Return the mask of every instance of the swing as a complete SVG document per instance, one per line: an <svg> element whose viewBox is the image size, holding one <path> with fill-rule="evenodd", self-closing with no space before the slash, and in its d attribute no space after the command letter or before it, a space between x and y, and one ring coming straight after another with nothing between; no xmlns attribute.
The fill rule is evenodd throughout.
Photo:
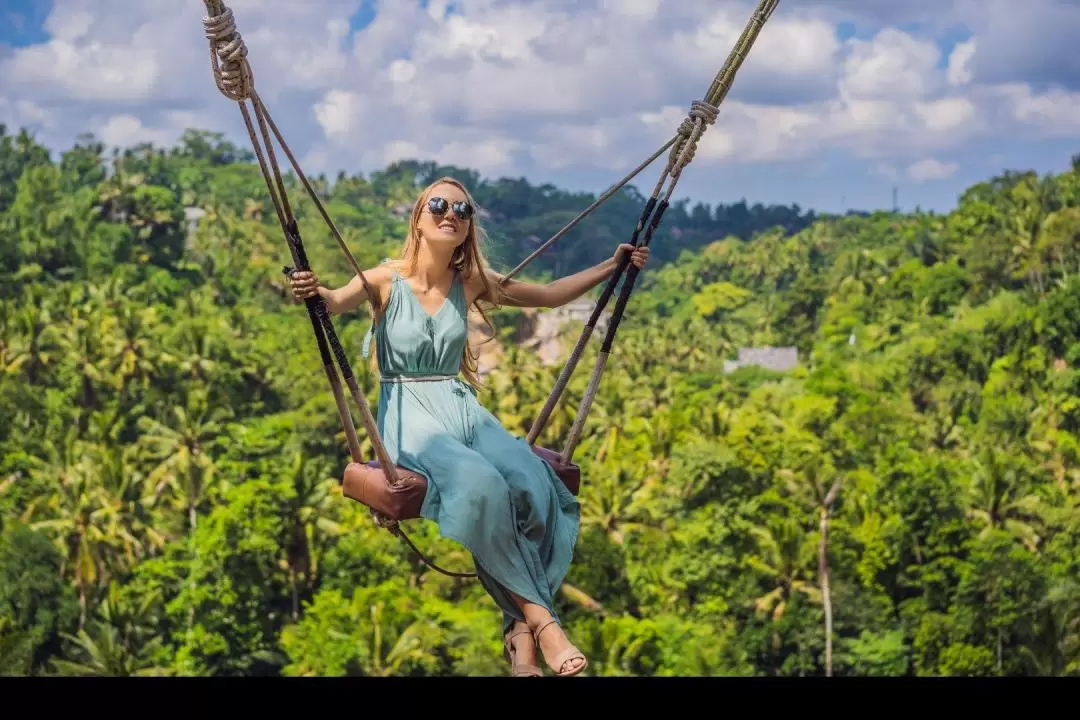
<svg viewBox="0 0 1080 720"><path fill-rule="evenodd" d="M418 519L427 488L427 477L392 463L381 440L369 406L359 387L322 298L315 296L304 301L351 456L342 478L342 495L367 506L376 524L401 538L427 566L449 577L477 577L476 573L454 572L441 568L420 552L400 527L402 521ZM567 362L526 438L535 455L545 461L572 494L579 495L581 470L572 460L639 270L625 253L605 286ZM270 138L272 133L364 287L374 307L377 297L255 90L254 76L247 60L247 48L236 28L233 12L220 0L204 0L208 15L202 20L210 48L211 69L220 93L237 102L295 266L284 273L311 270ZM670 148L668 161L642 211L630 241L633 246L649 246L683 170L691 162L703 131L717 120L718 107L729 92L737 71L780 0L761 0L703 100L695 101L673 137L503 277L508 281ZM624 272L624 281L597 358L590 380L561 453L536 445ZM335 365L335 360L375 449L376 459L364 459ZM261 147L246 102L250 101L265 149Z"/></svg>

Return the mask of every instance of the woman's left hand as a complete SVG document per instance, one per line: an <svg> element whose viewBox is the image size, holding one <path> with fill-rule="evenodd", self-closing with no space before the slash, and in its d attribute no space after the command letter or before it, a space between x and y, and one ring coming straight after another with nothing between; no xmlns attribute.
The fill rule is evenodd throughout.
<svg viewBox="0 0 1080 720"><path fill-rule="evenodd" d="M617 263L621 261L623 256L626 252L631 252L631 261L635 267L639 269L643 268L648 258L649 248L645 246L635 247L629 243L623 243L618 246L614 255L614 259Z"/></svg>

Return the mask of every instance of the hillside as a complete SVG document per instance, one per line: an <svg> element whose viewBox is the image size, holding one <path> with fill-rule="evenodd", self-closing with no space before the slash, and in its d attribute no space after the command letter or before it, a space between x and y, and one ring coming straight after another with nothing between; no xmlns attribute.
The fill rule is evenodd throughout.
<svg viewBox="0 0 1080 720"><path fill-rule="evenodd" d="M1050 177L1011 172L971 187L950 215L881 213L837 218L743 204L671 208L626 317L575 459L583 468L583 527L576 561L560 596L565 627L602 675L1080 675L1080 473L1077 438L1080 431L1080 161L1073 171ZM209 133L191 132L175 148L140 147L110 156L90 137L52 159L29 135L0 133L0 258L11 273L0 294L0 671L10 675L503 675L498 611L477 584L432 573L336 486L348 457L306 315L287 293L280 270L290 259L251 155ZM507 270L593 198L511 179L481 181L469 170L403 162L370 176L318 180L329 210L362 266L394 254L404 234L399 210L430 177L451 173L470 183L487 214L497 265ZM525 434L560 370L519 344L534 322L508 309L496 314L502 353L479 397L513 431ZM564 274L601 259L630 234L642 198L627 190L528 268L534 279ZM350 268L300 189L293 190L312 264L330 285L346 281ZM561 449L596 354L593 342L541 442ZM796 347L800 363L789 372L723 368L743 347ZM336 322L372 408L378 385L359 352L369 316L362 311ZM470 570L468 557L425 523L413 522L409 535L444 566ZM188 207L205 214L189 224Z"/></svg>

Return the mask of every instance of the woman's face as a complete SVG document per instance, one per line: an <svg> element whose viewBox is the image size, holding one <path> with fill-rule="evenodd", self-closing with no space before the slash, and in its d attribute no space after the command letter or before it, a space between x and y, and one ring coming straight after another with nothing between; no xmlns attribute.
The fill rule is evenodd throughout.
<svg viewBox="0 0 1080 720"><path fill-rule="evenodd" d="M469 228L473 211L463 191L454 185L444 183L436 186L429 192L422 205L418 227L422 239L431 245L433 250L453 250L465 241ZM462 212L466 215L464 219L458 216L457 211Z"/></svg>

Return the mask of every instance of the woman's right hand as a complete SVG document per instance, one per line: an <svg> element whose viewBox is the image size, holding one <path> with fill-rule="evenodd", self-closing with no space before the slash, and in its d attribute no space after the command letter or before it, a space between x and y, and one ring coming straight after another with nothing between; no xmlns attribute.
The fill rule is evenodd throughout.
<svg viewBox="0 0 1080 720"><path fill-rule="evenodd" d="M295 297L299 300L303 300L307 298L316 296L318 293L319 282L317 277L312 271L297 271L292 274L289 280Z"/></svg>

